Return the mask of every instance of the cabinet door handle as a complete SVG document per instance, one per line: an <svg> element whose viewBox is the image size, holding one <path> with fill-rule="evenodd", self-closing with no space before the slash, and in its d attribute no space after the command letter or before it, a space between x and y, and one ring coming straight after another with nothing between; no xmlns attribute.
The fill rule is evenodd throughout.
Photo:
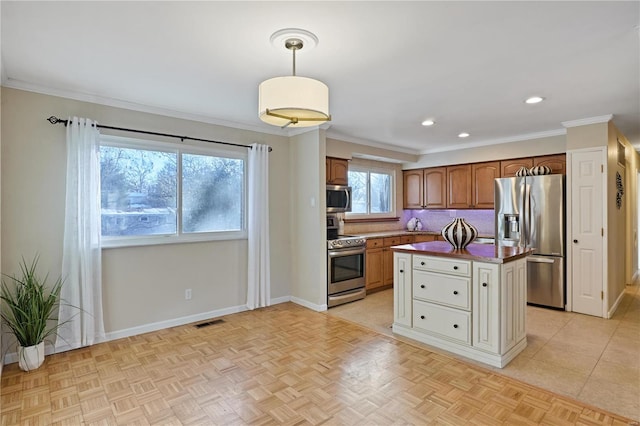
<svg viewBox="0 0 640 426"><path fill-rule="evenodd" d="M404 271L405 270L401 269L400 268L399 273L404 273Z"/></svg>
<svg viewBox="0 0 640 426"><path fill-rule="evenodd" d="M421 314L420 319L424 320L426 318L424 317L426 316L422 315Z"/></svg>
<svg viewBox="0 0 640 426"><path fill-rule="evenodd" d="M457 329L459 327L457 326L459 325L455 324L452 326Z"/></svg>
<svg viewBox="0 0 640 426"><path fill-rule="evenodd" d="M425 264L425 262L421 262L421 266L424 266Z"/></svg>
<svg viewBox="0 0 640 426"><path fill-rule="evenodd" d="M453 291L453 294L456 295L458 294L458 291Z"/></svg>
<svg viewBox="0 0 640 426"><path fill-rule="evenodd" d="M455 270L458 270L458 266L453 266L454 271Z"/></svg>
<svg viewBox="0 0 640 426"><path fill-rule="evenodd" d="M425 287L425 285L423 284L419 286L421 287L420 288L424 289Z"/></svg>
<svg viewBox="0 0 640 426"><path fill-rule="evenodd" d="M489 285L486 283L482 283L483 288L484 287L487 287Z"/></svg>
<svg viewBox="0 0 640 426"><path fill-rule="evenodd" d="M577 244L579 242L577 241L579 240L575 239L574 238L573 243Z"/></svg>

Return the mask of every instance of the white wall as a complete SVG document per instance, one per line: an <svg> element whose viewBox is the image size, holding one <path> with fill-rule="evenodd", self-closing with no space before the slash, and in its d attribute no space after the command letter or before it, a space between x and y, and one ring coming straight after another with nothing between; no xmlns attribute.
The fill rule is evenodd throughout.
<svg viewBox="0 0 640 426"><path fill-rule="evenodd" d="M65 128L61 125L52 126L45 119L51 115L63 118L73 115L95 119L102 124L171 133L243 144L264 143L273 147L270 159L271 278L273 299L288 298L291 293L291 227L290 168L289 142L288 138L82 102L2 87L1 167L1 235L2 273L15 273L22 255L28 260L40 253L40 271L54 278L61 274L65 173ZM246 305L247 240L224 241L103 249L103 291L106 332L111 333L183 317L189 317ZM184 291L187 287L193 290L193 300L184 301Z"/></svg>
<svg viewBox="0 0 640 426"><path fill-rule="evenodd" d="M294 199L293 203L296 207L292 217L294 222L292 240L291 260L292 264L292 296L295 301L315 310L326 310L327 273L326 262L327 255L326 242L325 141L324 130L316 129L291 138L291 162L292 166L291 183L291 188Z"/></svg>
<svg viewBox="0 0 640 426"><path fill-rule="evenodd" d="M520 141L479 147L460 149L456 150L422 155L416 163L404 163L403 169L412 169L469 163L500 160L524 157L528 157L561 153L565 153L567 149L565 135L554 136Z"/></svg>

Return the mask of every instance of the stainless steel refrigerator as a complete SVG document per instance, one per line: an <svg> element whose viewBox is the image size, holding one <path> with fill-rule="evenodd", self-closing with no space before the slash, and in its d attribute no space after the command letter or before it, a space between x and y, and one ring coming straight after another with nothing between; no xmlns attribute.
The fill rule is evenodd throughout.
<svg viewBox="0 0 640 426"><path fill-rule="evenodd" d="M534 176L495 179L495 231L496 245L528 247L535 249L533 255L527 257L527 303L558 308L565 308L565 190L564 176L559 174Z"/></svg>

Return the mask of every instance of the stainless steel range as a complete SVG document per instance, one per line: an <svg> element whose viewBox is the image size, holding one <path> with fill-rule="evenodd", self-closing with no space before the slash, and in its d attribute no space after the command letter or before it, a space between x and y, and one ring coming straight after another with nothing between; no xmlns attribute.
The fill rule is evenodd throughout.
<svg viewBox="0 0 640 426"><path fill-rule="evenodd" d="M337 235L337 219L333 216L327 216L327 226L328 236L327 242L328 256L327 260L328 272L327 305L331 307L361 299L366 296L365 283L365 257L366 239L362 237L342 235Z"/></svg>

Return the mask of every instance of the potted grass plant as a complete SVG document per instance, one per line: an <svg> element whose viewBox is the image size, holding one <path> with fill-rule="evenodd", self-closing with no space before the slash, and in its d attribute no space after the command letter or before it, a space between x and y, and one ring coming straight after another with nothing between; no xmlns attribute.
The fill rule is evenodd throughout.
<svg viewBox="0 0 640 426"><path fill-rule="evenodd" d="M41 279L36 273L38 257L37 255L29 265L23 258L20 266L22 277L4 275L0 288L0 299L3 303L0 310L2 320L17 340L18 348L17 354L20 368L25 371L34 370L41 366L44 361L44 340L56 334L61 324L57 320L57 316L63 282L61 277L56 280L52 286L47 285L48 275ZM8 278L8 284L4 278Z"/></svg>

